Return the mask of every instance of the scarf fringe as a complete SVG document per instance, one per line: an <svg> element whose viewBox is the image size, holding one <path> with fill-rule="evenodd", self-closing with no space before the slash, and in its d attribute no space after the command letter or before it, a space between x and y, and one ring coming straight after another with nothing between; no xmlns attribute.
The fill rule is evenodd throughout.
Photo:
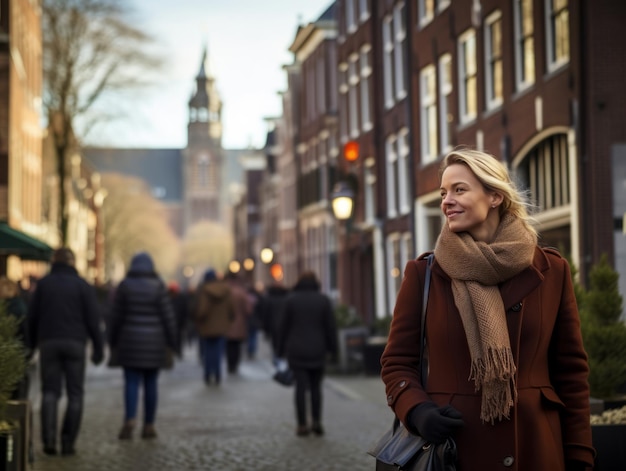
<svg viewBox="0 0 626 471"><path fill-rule="evenodd" d="M517 395L515 377L516 368L511 350L504 347L496 349L488 347L484 357L472 361L469 379L474 381L476 391L482 390L481 420L493 424L495 420L510 419L510 409L517 400Z"/></svg>

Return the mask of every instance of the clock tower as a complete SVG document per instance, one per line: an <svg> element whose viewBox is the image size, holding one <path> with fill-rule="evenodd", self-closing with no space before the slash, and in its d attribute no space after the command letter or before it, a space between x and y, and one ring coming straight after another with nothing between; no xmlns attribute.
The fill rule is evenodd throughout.
<svg viewBox="0 0 626 471"><path fill-rule="evenodd" d="M208 67L206 46L203 52L199 71L196 77L196 86L188 104L188 140L187 147L183 152L184 167L183 178L184 203L183 207L185 232L192 226L201 221L207 221L222 222L221 205L221 181L223 157L223 151L221 143L222 135L222 124L221 120L222 104L215 84L215 80Z"/></svg>

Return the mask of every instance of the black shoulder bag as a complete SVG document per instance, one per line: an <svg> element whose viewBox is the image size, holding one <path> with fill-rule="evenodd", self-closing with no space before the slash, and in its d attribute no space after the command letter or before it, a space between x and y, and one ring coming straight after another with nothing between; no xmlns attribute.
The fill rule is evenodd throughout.
<svg viewBox="0 0 626 471"><path fill-rule="evenodd" d="M457 446L452 438L448 438L444 443L436 445L428 443L424 438L408 431L402 424L395 416L392 426L375 444L367 453L376 458L376 471L456 471ZM421 319L420 364L422 384L425 385L427 374L427 361L425 357L425 323L431 275L431 266L435 256L431 253L427 259L427 266L425 276L423 300Z"/></svg>

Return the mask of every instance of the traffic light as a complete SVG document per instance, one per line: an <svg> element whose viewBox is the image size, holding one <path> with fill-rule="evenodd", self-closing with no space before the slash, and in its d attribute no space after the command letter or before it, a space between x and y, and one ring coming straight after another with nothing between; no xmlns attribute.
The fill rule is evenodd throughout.
<svg viewBox="0 0 626 471"><path fill-rule="evenodd" d="M348 141L344 146L344 156L345 160L352 163L359 159L359 143L356 141Z"/></svg>

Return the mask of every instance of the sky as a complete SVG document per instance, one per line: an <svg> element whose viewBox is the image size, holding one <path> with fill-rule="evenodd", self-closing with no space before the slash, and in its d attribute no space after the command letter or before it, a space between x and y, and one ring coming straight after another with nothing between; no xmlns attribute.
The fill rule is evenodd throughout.
<svg viewBox="0 0 626 471"><path fill-rule="evenodd" d="M282 114L279 92L286 90L286 74L282 66L293 62L293 55L288 49L295 38L298 25L315 21L331 4L333 0L183 0L162 2L151 0L132 0L132 24L155 38L156 45L167 59L167 64L157 83L150 88L125 98L124 116L92 129L86 139L89 144L116 147L143 148L184 148L187 144L188 101L195 89L195 77L199 71L204 45L208 50L210 71L214 75L223 104L223 147L229 149L264 146L268 126L264 119Z"/></svg>

